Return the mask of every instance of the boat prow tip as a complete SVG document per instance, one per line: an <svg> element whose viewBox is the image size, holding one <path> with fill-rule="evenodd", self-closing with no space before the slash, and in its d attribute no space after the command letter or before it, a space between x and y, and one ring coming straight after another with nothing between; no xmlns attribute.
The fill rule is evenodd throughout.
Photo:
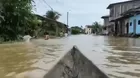
<svg viewBox="0 0 140 78"><path fill-rule="evenodd" d="M77 48L76 44L75 46L74 44L73 48Z"/></svg>
<svg viewBox="0 0 140 78"><path fill-rule="evenodd" d="M91 61L83 54L82 53L77 47L77 46L74 45L72 49L63 56L52 69L48 71L48 73L43 77L46 78L108 78L108 76L103 72Z"/></svg>

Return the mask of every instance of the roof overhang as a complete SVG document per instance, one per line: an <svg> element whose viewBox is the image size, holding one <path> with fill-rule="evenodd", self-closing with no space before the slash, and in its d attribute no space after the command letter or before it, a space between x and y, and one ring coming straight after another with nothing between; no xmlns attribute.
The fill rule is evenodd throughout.
<svg viewBox="0 0 140 78"><path fill-rule="evenodd" d="M136 15L140 14L140 7L132 9L131 9L127 11L125 11L125 12L121 14L121 16L117 18L110 21L111 22L120 21L118 20L126 19L135 15Z"/></svg>
<svg viewBox="0 0 140 78"><path fill-rule="evenodd" d="M123 16L131 16L135 15L140 14L140 7L136 7L138 8L134 8L124 12L125 13L120 14Z"/></svg>
<svg viewBox="0 0 140 78"><path fill-rule="evenodd" d="M121 2L113 3L108 6L107 9L109 9L113 6L119 4L128 3L129 2L138 1L140 0L128 0L130 1L125 1Z"/></svg>
<svg viewBox="0 0 140 78"><path fill-rule="evenodd" d="M35 14L35 15L43 20L47 20L52 21L65 25L67 28L67 25L61 22L48 18L45 17L37 14Z"/></svg>
<svg viewBox="0 0 140 78"><path fill-rule="evenodd" d="M121 16L119 17L114 19L109 22L114 22L127 18L126 16Z"/></svg>
<svg viewBox="0 0 140 78"><path fill-rule="evenodd" d="M107 16L103 16L100 18L104 19L105 18L109 18L109 15L105 15Z"/></svg>

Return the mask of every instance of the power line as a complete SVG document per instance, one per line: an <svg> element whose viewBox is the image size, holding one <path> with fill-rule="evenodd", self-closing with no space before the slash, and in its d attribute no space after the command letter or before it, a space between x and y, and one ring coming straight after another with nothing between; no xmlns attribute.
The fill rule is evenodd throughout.
<svg viewBox="0 0 140 78"><path fill-rule="evenodd" d="M47 9L48 7L48 6L44 4L45 3L41 0L40 1Z"/></svg>
<svg viewBox="0 0 140 78"><path fill-rule="evenodd" d="M43 0L46 5L50 7L53 12L53 8L44 0Z"/></svg>
<svg viewBox="0 0 140 78"><path fill-rule="evenodd" d="M37 4L43 4L45 8L48 8L48 5L45 5L44 1L40 0L37 0L40 2Z"/></svg>

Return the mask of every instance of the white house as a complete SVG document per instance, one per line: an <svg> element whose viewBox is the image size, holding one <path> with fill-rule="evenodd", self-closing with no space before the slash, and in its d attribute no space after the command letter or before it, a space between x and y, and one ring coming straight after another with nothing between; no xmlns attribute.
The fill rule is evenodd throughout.
<svg viewBox="0 0 140 78"><path fill-rule="evenodd" d="M90 25L86 25L85 28L85 33L88 34L92 34L92 27Z"/></svg>

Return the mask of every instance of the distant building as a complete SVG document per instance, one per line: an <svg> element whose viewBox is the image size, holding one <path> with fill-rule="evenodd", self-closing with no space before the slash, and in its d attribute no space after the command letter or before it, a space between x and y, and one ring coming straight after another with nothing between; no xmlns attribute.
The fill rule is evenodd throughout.
<svg viewBox="0 0 140 78"><path fill-rule="evenodd" d="M92 26L90 25L86 25L85 29L85 33L88 34L92 34Z"/></svg>
<svg viewBox="0 0 140 78"><path fill-rule="evenodd" d="M49 18L47 18L43 16L37 15L36 13L35 15L37 16L38 19L42 20L43 22L46 22L45 24L48 23L48 25L53 26L56 25L56 30L55 31L56 31L56 35L59 35L60 32L63 32L63 33L68 33L68 26L65 24L61 22ZM46 28L46 32L47 30L50 30ZM51 23L51 22L54 22L54 23ZM42 24L43 26L45 26ZM50 24L49 23L50 23Z"/></svg>
<svg viewBox="0 0 140 78"><path fill-rule="evenodd" d="M103 27L102 34L107 34L105 35L112 34L114 30L113 24L114 26L113 22L110 22L109 19L109 15L105 15L107 16L103 16L100 18L104 19L104 23Z"/></svg>

